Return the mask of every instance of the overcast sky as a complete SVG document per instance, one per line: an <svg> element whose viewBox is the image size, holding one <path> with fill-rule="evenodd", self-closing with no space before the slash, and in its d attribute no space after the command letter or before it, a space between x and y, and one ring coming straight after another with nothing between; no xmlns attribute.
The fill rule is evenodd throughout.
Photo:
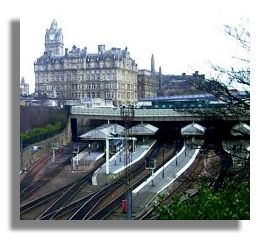
<svg viewBox="0 0 260 240"><path fill-rule="evenodd" d="M20 56L21 66L20 73L30 85L30 92L34 91L34 79L33 62L44 53L44 38L46 30L50 25L53 19L57 20L58 27L62 28L64 39L64 46L70 49L74 44L78 47L82 48L86 46L89 52L96 53L98 44L105 44L107 49L114 47L124 48L127 46L131 57L136 60L139 69L150 69L150 56L154 53L156 72L161 65L163 74L172 74L191 73L196 70L207 75L209 71L209 62L227 66L231 64L231 56L237 56L239 52L237 45L224 32L224 23L233 26L241 23L241 18L249 18L248 5L246 1L234 0L224 1L208 1L200 0L192 1L184 0L180 1L166 0L116 0L52 1L32 1L25 12L23 8L20 13L21 29L21 51Z"/></svg>

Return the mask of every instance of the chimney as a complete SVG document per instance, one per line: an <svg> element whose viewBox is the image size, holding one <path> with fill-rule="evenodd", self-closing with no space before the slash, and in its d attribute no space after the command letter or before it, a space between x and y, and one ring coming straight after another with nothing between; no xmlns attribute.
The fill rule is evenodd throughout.
<svg viewBox="0 0 260 240"><path fill-rule="evenodd" d="M105 52L105 45L98 45L98 53L102 54L103 53Z"/></svg>

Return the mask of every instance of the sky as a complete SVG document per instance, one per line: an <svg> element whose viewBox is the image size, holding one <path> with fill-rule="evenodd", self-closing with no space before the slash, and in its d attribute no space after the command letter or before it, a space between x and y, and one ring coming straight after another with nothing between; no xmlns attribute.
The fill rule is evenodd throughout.
<svg viewBox="0 0 260 240"><path fill-rule="evenodd" d="M224 25L236 26L241 23L241 19L249 18L248 5L247 1L210 1L198 0L194 1L186 0L179 1L167 0L109 0L81 1L76 0L67 2L53 1L31 2L28 6L29 10L20 12L20 22L21 26L20 37L20 73L30 85L30 92L34 92L34 79L33 62L44 53L44 40L46 29L50 27L52 20L56 19L59 28L62 28L64 40L64 48L71 49L73 45L82 48L87 47L89 53L97 53L97 44L105 44L107 49L118 47L123 49L127 46L131 57L136 61L139 69L150 69L150 63L151 55L154 54L156 72L161 65L163 74L173 74L192 73L196 70L207 75L210 71L209 62L227 66L231 65L231 57L238 55L239 49L235 42L228 37L224 30Z"/></svg>

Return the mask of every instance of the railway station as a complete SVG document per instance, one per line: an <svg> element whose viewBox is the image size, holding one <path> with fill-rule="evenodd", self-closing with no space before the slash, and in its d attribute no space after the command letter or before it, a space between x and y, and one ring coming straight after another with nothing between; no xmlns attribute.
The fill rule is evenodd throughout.
<svg viewBox="0 0 260 240"><path fill-rule="evenodd" d="M133 215L137 215L145 211L149 208L155 203L156 197L160 194L164 194L168 195L180 184L179 180L184 173L191 172L193 168L196 163L196 158L202 146L203 142L201 136L203 136L205 132L206 128L194 122L186 126L181 129L181 134L188 140L184 142L182 149L165 164L156 171L154 172L155 166L157 162L153 163L152 167L148 166L148 168L151 172L151 176L145 181L132 191L133 198L133 202L132 211ZM190 144L186 144L187 141Z"/></svg>
<svg viewBox="0 0 260 240"><path fill-rule="evenodd" d="M89 131L83 134L79 137L82 141L93 141L92 145L93 144L97 144L104 147L103 154L99 152L91 152L85 151L84 153L78 154L72 159L72 167L74 171L80 163L84 163L84 159L90 158L93 154L99 156L95 160L105 155L106 161L100 168L95 171L93 175L92 180L93 185L100 185L107 183L108 179L115 178L123 174L125 169L131 166L136 163L144 157L150 150L157 141L148 137L155 135L158 130L158 128L150 124L141 123L132 127L127 130L127 137L126 134L126 130L121 126L117 124L105 124L99 127Z"/></svg>
<svg viewBox="0 0 260 240"><path fill-rule="evenodd" d="M57 166L55 171L62 174L57 176L51 175L44 176L44 171L41 172L45 179L40 179L35 183L26 178L33 178L28 174L23 178L27 181L22 181L23 190L22 194L21 219L69 219L73 220L100 219L140 219L145 212L149 212L158 201L158 195L164 195L169 196L182 185L182 181L194 171L202 157L205 165L204 152L204 147L208 126L204 127L201 122L190 121L186 124L173 125L169 123L161 124L156 123L152 124L140 121L133 121L127 125L122 121L111 120L106 123L102 122L91 126L87 131L82 131L78 137L78 141L67 148L66 157L60 156L61 146L55 152L56 159L45 163L44 169L50 170L50 166ZM223 149L228 153L236 151L237 155L233 160L234 164L241 155L245 160L249 150L250 126L241 122L229 127L229 134L233 137L232 141L222 141ZM40 188L39 194L28 198L29 194L33 194L34 188ZM69 160L65 159L70 156Z"/></svg>

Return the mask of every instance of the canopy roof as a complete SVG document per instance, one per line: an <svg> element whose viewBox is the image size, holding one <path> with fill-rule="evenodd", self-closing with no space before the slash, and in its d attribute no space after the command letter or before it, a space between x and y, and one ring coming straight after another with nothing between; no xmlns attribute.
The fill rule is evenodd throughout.
<svg viewBox="0 0 260 240"><path fill-rule="evenodd" d="M84 140L104 140L107 138L113 137L118 135L124 131L124 127L118 124L105 124L101 126L87 132L80 136L81 139Z"/></svg>
<svg viewBox="0 0 260 240"><path fill-rule="evenodd" d="M193 136L204 135L204 134L206 130L206 128L198 124L193 122L193 123L190 124L182 128L181 129L181 134L184 136Z"/></svg>
<svg viewBox="0 0 260 240"><path fill-rule="evenodd" d="M150 124L143 123L139 124L138 124L130 128L131 135L154 135L158 130L158 128Z"/></svg>
<svg viewBox="0 0 260 240"><path fill-rule="evenodd" d="M244 123L240 123L232 127L231 134L231 135L236 136L246 136L250 135L250 126Z"/></svg>

